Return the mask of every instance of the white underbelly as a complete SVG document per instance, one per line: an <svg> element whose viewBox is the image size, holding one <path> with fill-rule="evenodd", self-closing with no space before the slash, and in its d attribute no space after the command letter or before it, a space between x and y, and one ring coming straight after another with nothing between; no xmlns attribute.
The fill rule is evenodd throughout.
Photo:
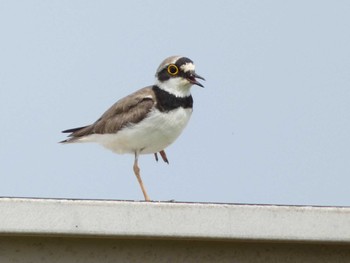
<svg viewBox="0 0 350 263"><path fill-rule="evenodd" d="M126 127L114 134L93 134L81 139L80 142L96 142L101 144L105 147L117 153L133 153L137 151L141 154L146 154L158 152L164 149L176 140L187 124L192 113L192 109L179 108L165 113L156 110L152 111L149 116L142 120L140 123Z"/></svg>

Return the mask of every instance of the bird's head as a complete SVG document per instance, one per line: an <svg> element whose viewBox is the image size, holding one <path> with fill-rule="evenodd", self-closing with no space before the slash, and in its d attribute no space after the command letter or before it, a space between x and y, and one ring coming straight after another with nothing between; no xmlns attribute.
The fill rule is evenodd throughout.
<svg viewBox="0 0 350 263"><path fill-rule="evenodd" d="M160 88L176 96L181 97L185 97L190 95L190 89L192 85L196 85L204 87L197 79L206 80L195 72L195 66L192 60L186 57L178 56L173 56L164 60L160 65L157 70L156 75L156 85Z"/></svg>

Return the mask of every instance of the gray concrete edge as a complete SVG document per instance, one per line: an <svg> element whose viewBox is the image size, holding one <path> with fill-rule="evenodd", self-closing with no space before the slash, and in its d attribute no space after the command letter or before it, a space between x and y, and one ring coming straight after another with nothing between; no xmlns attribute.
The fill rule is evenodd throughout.
<svg viewBox="0 0 350 263"><path fill-rule="evenodd" d="M20 236L60 236L126 238L159 239L185 239L208 240L245 241L283 242L339 243L350 244L350 207L283 206L279 205L258 205L199 203L154 202L96 200L40 199L16 198L5 198L0 198L0 235L5 236L11 235Z"/></svg>

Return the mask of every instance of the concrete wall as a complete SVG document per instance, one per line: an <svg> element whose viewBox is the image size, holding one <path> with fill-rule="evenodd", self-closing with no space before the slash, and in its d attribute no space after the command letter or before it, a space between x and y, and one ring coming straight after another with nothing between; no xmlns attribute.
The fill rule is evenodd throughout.
<svg viewBox="0 0 350 263"><path fill-rule="evenodd" d="M93 238L29 237L0 237L0 262L4 263L11 262L31 262L35 263L48 262L54 263L73 262L89 263L96 262L151 262L155 263L160 262L222 262L241 263L270 262L293 263L291 262L310 263L327 263L334 262L341 263L350 262L350 246L342 245L309 244L233 242L197 241L185 240L141 240L119 239Z"/></svg>
<svg viewBox="0 0 350 263"><path fill-rule="evenodd" d="M155 203L115 201L53 200L1 198L0 203L0 262L82 262L86 263L93 262L237 262L241 263L256 262L350 262L350 209L338 207L307 207L207 204Z"/></svg>

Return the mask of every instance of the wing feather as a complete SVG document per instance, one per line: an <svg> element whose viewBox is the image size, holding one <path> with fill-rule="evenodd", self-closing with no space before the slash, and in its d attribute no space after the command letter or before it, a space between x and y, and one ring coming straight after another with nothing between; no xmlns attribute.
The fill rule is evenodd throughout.
<svg viewBox="0 0 350 263"><path fill-rule="evenodd" d="M146 87L131 94L118 101L113 105L94 123L88 126L62 131L68 133L73 132L68 136L72 138L61 142L68 142L78 138L92 134L111 134L116 133L124 127L128 125L136 124L145 118L151 110L156 102L154 93L151 87Z"/></svg>

